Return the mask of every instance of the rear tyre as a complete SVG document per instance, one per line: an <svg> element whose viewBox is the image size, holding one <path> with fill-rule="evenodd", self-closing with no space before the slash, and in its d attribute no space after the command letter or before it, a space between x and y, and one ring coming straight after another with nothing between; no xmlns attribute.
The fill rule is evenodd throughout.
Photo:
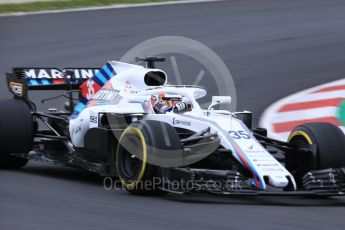
<svg viewBox="0 0 345 230"><path fill-rule="evenodd" d="M125 189L131 193L137 195L163 195L167 193L160 189L161 183L162 182L159 173L159 166L151 165L149 159L155 151L164 148L162 139L163 137L162 129L166 130L172 146L168 146L171 148L182 148L176 130L168 124L157 121L143 121L131 124L120 137L119 144L116 153L116 161L117 173Z"/></svg>
<svg viewBox="0 0 345 230"><path fill-rule="evenodd" d="M0 100L0 141L1 145L0 150L0 169L17 169L27 165L28 159L20 158L10 155L16 153L28 153L33 147L33 142L34 130L33 121L32 117L31 112L27 104L19 100L12 99L8 100Z"/></svg>
<svg viewBox="0 0 345 230"><path fill-rule="evenodd" d="M287 169L293 171L297 180L301 182L301 179L306 172L313 170L318 170L330 168L338 168L345 167L345 138L344 134L340 128L330 123L309 123L297 127L292 131L287 141L297 146L302 150L298 153L289 153L286 157L287 162L286 165ZM312 150L304 154L303 154L303 149L308 149Z"/></svg>

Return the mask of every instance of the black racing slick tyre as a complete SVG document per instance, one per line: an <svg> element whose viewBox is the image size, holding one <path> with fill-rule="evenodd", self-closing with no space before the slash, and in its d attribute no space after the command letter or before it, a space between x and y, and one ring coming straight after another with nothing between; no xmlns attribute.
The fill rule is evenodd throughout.
<svg viewBox="0 0 345 230"><path fill-rule="evenodd" d="M286 168L293 171L301 178L306 172L313 170L320 170L330 168L338 168L345 167L345 138L344 134L340 128L330 123L308 123L299 126L294 129L289 136L288 141L289 142L302 149L299 153L291 153L286 156L287 159ZM303 155L303 149L309 149L310 151Z"/></svg>
<svg viewBox="0 0 345 230"><path fill-rule="evenodd" d="M163 195L166 193L160 189L162 181L160 176L159 169L160 167L156 165L150 164L150 158L157 150L168 147L164 145L164 137L169 139L169 148L182 149L177 132L173 127L166 123L157 121L139 121L141 122L134 123L127 127L121 136L119 142L116 152L116 165L118 177L121 181L124 188L129 192L136 195ZM166 132L162 133L164 129Z"/></svg>
<svg viewBox="0 0 345 230"><path fill-rule="evenodd" d="M26 165L28 161L27 159L15 157L10 154L17 153L28 153L33 147L34 126L32 117L31 112L28 105L24 102L19 100L13 99L7 100L0 100L0 105L0 168L4 169L15 169L20 168Z"/></svg>

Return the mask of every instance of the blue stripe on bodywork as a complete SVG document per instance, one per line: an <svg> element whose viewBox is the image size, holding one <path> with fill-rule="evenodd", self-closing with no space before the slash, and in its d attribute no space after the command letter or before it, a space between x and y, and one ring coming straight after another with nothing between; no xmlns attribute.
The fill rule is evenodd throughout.
<svg viewBox="0 0 345 230"><path fill-rule="evenodd" d="M103 67L104 69L104 70L108 75L108 76L112 77L113 76L115 71L114 70L110 64L108 63Z"/></svg>
<svg viewBox="0 0 345 230"><path fill-rule="evenodd" d="M80 111L84 109L86 106L86 105L82 103L78 103L75 107L76 112L77 111Z"/></svg>
<svg viewBox="0 0 345 230"><path fill-rule="evenodd" d="M106 80L107 81L111 78L111 74L110 76L105 70L105 68L102 68L100 71L100 72L104 77Z"/></svg>
<svg viewBox="0 0 345 230"><path fill-rule="evenodd" d="M102 86L107 82L107 78L102 74L101 70L97 72L94 79L92 80L95 80L97 83L97 79L99 80L101 84L99 85Z"/></svg>
<svg viewBox="0 0 345 230"><path fill-rule="evenodd" d="M46 79L42 79L42 84L45 85L49 85L53 83L51 81Z"/></svg>
<svg viewBox="0 0 345 230"><path fill-rule="evenodd" d="M80 102L81 103L79 103L74 107L74 111L72 115L71 114L70 119L74 119L77 118L80 113L86 106L86 105Z"/></svg>
<svg viewBox="0 0 345 230"><path fill-rule="evenodd" d="M96 73L91 79L101 87L103 87L110 79L116 75L116 73L111 64L107 63L98 71ZM86 98L82 97L80 99L80 103L75 106L74 111L74 112L70 118L72 119L76 118L79 114L87 105L89 101Z"/></svg>
<svg viewBox="0 0 345 230"><path fill-rule="evenodd" d="M260 184L260 188L264 190L266 189L266 185L265 184L262 180L262 179L259 175L255 168L249 159L246 155L242 148L234 141L230 135L228 135L232 146L233 146L234 152L235 150L236 155L240 156L240 154L243 156L249 165L250 168L255 175L258 179ZM242 153L239 153L237 151L234 145L235 145L239 148ZM245 165L243 161L242 163L244 165Z"/></svg>
<svg viewBox="0 0 345 230"><path fill-rule="evenodd" d="M85 105L85 104L89 103L88 102L87 98L81 97L80 100L81 103Z"/></svg>
<svg viewBox="0 0 345 230"><path fill-rule="evenodd" d="M38 83L36 79L31 79L28 81L29 85L29 86L38 85Z"/></svg>
<svg viewBox="0 0 345 230"><path fill-rule="evenodd" d="M248 128L243 122L239 120L239 123L242 127L247 133L251 138L252 139L259 145L261 145L258 141L254 136L250 130ZM255 169L251 162L248 161L248 162L250 165L250 166L254 171ZM260 178L260 184L261 182L261 178L259 177L257 178ZM265 183L263 182L262 182L265 186L266 187ZM246 158L247 160L247 157Z"/></svg>

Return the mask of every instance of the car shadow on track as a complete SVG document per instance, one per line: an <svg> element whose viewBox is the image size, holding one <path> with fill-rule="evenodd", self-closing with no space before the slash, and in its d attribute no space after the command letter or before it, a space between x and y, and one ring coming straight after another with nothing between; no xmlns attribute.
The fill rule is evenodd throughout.
<svg viewBox="0 0 345 230"><path fill-rule="evenodd" d="M158 199L163 201L195 204L226 205L232 204L233 205L243 205L266 206L285 206L318 207L345 207L345 197L315 198L298 197L270 196L223 196L208 194L181 195L173 194L169 194L165 196L155 197L145 197L145 199ZM64 167L52 166L44 164L35 163L27 166L20 170L15 172L52 178L57 179L92 185L93 186L103 186L104 177L98 175L93 173L72 168ZM124 192L120 194L113 193L116 195L135 196ZM112 189L108 192L114 192ZM120 190L120 188L116 188L116 190Z"/></svg>
<svg viewBox="0 0 345 230"><path fill-rule="evenodd" d="M100 176L96 174L90 172L72 168L66 167L54 166L43 164L35 163L30 165L29 165L16 172L21 172L27 174L58 179L62 180L73 181L87 184L100 186L103 182L103 177Z"/></svg>
<svg viewBox="0 0 345 230"><path fill-rule="evenodd" d="M230 205L228 204L237 205L243 205L266 206L290 206L313 207L345 207L345 198L341 197L320 198L310 197L295 197L273 196L232 196L223 196L207 194L197 194L199 195L184 196L174 195L170 195L163 199L175 202L191 203L198 204L214 204L221 205L219 204Z"/></svg>

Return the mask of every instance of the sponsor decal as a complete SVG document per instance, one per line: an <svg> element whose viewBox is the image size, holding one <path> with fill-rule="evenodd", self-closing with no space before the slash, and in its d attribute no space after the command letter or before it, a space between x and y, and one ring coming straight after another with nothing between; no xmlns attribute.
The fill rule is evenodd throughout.
<svg viewBox="0 0 345 230"><path fill-rule="evenodd" d="M150 113L151 112L151 108L149 102L145 102L141 104L143 109L146 113Z"/></svg>
<svg viewBox="0 0 345 230"><path fill-rule="evenodd" d="M262 167L266 167L279 166L279 164L275 163L259 163L261 164L257 164L257 166Z"/></svg>
<svg viewBox="0 0 345 230"><path fill-rule="evenodd" d="M89 101L90 100L92 100L97 92L101 89L101 86L96 83L92 78L91 78L86 81L80 86L81 92L82 97Z"/></svg>
<svg viewBox="0 0 345 230"><path fill-rule="evenodd" d="M233 139L251 139L249 135L244 131L243 130L240 130L236 131L228 131L228 132Z"/></svg>
<svg viewBox="0 0 345 230"><path fill-rule="evenodd" d="M78 134L81 130L81 125L80 125L78 126L77 126L74 132L74 134Z"/></svg>
<svg viewBox="0 0 345 230"><path fill-rule="evenodd" d="M94 100L105 101L117 102L122 99L122 96L119 95L120 90L108 89L100 89L97 94L93 97Z"/></svg>
<svg viewBox="0 0 345 230"><path fill-rule="evenodd" d="M191 121L181 120L174 118L173 119L173 124L176 125L191 126Z"/></svg>
<svg viewBox="0 0 345 230"><path fill-rule="evenodd" d="M267 168L262 168L260 169L264 172L284 172L284 169L280 168L274 168L271 167Z"/></svg>
<svg viewBox="0 0 345 230"><path fill-rule="evenodd" d="M63 79L67 78L68 79L72 77L70 75L64 76L64 74L65 70L61 71L61 70L55 68L43 69L34 68L32 69L25 69L25 76L30 79ZM91 78L99 71L96 69L70 69L74 74L73 79L86 79Z"/></svg>
<svg viewBox="0 0 345 230"><path fill-rule="evenodd" d="M124 88L124 92L131 92L132 90L132 83L130 81L126 81L125 84Z"/></svg>
<svg viewBox="0 0 345 230"><path fill-rule="evenodd" d="M122 99L123 97L119 95L119 90L110 89L106 89L102 88L96 94L90 102L89 100L88 107L103 105L115 104L119 103Z"/></svg>
<svg viewBox="0 0 345 230"><path fill-rule="evenodd" d="M87 89L88 89L86 97L89 101L90 100L94 97L95 93L95 87L94 89L95 82L90 78L89 78L86 83Z"/></svg>
<svg viewBox="0 0 345 230"><path fill-rule="evenodd" d="M98 127L99 117L98 112L92 111L90 111L90 119L89 128L94 128Z"/></svg>
<svg viewBox="0 0 345 230"><path fill-rule="evenodd" d="M82 124L84 120L85 119L80 119L76 125L76 126L73 133L76 134L78 134L81 130L82 132Z"/></svg>
<svg viewBox="0 0 345 230"><path fill-rule="evenodd" d="M9 83L11 91L16 95L22 97L23 95L23 84L14 82L11 82Z"/></svg>
<svg viewBox="0 0 345 230"><path fill-rule="evenodd" d="M98 117L93 115L91 115L90 118L90 122L92 123L96 123L97 125L98 121Z"/></svg>
<svg viewBox="0 0 345 230"><path fill-rule="evenodd" d="M253 162L259 162L257 161L264 162L272 162L272 159L270 158L263 159L261 158L259 159L253 159Z"/></svg>

